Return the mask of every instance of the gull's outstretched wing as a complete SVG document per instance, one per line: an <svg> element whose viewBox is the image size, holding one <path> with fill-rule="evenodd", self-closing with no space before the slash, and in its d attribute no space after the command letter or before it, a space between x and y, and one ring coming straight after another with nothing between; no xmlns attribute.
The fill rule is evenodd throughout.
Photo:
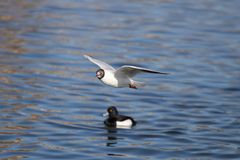
<svg viewBox="0 0 240 160"><path fill-rule="evenodd" d="M143 73L147 73L162 74L169 74L167 73L157 71L144 68L134 66L126 65L125 65L119 68L115 71L115 75L118 76L124 75L124 74L130 78L136 75L136 74Z"/></svg>
<svg viewBox="0 0 240 160"><path fill-rule="evenodd" d="M106 70L110 70L115 71L115 69L111 66L108 64L104 62L91 57L87 55L84 55L84 57L88 59L90 61L99 66L101 69Z"/></svg>

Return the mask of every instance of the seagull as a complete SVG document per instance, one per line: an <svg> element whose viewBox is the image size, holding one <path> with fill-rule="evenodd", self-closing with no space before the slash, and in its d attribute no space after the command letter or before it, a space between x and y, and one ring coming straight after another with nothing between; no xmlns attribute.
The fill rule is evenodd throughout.
<svg viewBox="0 0 240 160"><path fill-rule="evenodd" d="M148 73L161 74L165 75L169 73L167 73L161 72L140 67L128 65L124 65L120 67L117 69L114 68L110 65L104 62L94 58L87 55L84 55L85 59L86 58L93 63L100 67L100 69L96 71L96 77L103 82L103 83L113 87L120 88L127 87L131 88L136 89L145 85L143 82L139 82L132 79L135 75L142 73Z"/></svg>

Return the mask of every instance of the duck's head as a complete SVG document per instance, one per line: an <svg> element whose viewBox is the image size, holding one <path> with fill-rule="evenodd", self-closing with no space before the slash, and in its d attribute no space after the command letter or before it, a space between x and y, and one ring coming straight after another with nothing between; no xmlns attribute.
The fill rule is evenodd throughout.
<svg viewBox="0 0 240 160"><path fill-rule="evenodd" d="M118 111L116 107L114 106L110 106L107 110L107 112L103 115L106 116L113 117L117 115L118 115Z"/></svg>

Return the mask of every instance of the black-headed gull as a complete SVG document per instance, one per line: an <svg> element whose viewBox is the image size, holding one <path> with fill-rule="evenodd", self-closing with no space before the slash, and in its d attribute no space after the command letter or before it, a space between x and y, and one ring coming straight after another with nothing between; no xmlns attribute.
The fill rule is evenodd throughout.
<svg viewBox="0 0 240 160"><path fill-rule="evenodd" d="M127 87L136 89L139 87L144 86L144 83L142 82L135 81L132 79L131 78L140 73L146 73L165 74L169 74L167 73L161 72L144 68L134 66L126 65L119 67L121 68L115 69L111 66L108 64L104 62L91 57L87 55L84 55L85 58L94 63L100 67L100 69L96 71L96 77L104 83L110 86L119 88L122 87Z"/></svg>

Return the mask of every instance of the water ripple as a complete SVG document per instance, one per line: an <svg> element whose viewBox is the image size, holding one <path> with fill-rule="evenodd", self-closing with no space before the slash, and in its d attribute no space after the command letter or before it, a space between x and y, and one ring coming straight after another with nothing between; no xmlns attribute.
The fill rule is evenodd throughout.
<svg viewBox="0 0 240 160"><path fill-rule="evenodd" d="M22 1L13 0L0 2L0 114L0 159L80 159L144 159L239 159L240 155L239 128L240 120L239 111L240 97L239 78L239 21L239 2L233 1L184 1L110 1L105 0L101 3L95 0L86 1ZM84 58L82 54L88 54L105 61L116 67L127 64L150 68L170 73L166 76L147 74L139 75L135 80L144 81L147 85L143 88L135 90L128 88L117 89L105 85L95 77L95 71L99 68ZM116 105L121 113L133 117L138 124L131 129L117 129L104 127L102 113L106 112L107 106Z"/></svg>

